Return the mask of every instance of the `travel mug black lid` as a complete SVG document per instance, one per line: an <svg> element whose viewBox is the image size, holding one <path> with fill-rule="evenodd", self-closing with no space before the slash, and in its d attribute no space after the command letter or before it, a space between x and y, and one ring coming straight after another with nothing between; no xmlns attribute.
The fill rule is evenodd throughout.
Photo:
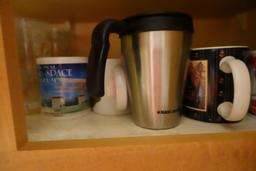
<svg viewBox="0 0 256 171"><path fill-rule="evenodd" d="M128 28L123 30L124 31L120 33L121 36L133 33L134 32L154 31L161 30L172 30L187 31L193 33L194 31L192 18L189 15L181 13L173 12L166 12L162 13L158 13L142 14L132 16L124 19L123 21L127 24Z"/></svg>

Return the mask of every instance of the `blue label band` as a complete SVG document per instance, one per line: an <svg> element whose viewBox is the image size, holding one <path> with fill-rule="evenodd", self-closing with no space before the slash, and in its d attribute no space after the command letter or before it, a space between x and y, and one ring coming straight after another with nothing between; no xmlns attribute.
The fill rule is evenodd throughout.
<svg viewBox="0 0 256 171"><path fill-rule="evenodd" d="M85 63L81 64L56 64L38 65L38 71L40 80L42 105L45 112L54 113L60 113L71 112L83 109L83 108L88 107L88 94L86 90L86 81L87 75L86 64Z"/></svg>

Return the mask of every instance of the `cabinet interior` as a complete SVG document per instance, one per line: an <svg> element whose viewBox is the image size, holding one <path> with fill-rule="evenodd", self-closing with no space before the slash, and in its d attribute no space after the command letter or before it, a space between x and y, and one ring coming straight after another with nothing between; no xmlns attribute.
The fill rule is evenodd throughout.
<svg viewBox="0 0 256 171"><path fill-rule="evenodd" d="M22 147L27 141L27 137L25 121L25 115L22 111L23 101L21 90L21 80L17 78L17 73L20 70L14 66L18 66L18 58L15 52L16 47L15 42L15 32L13 28L13 22L16 17L24 17L57 24L64 21L70 21L73 34L72 39L72 54L75 56L88 56L91 44L91 33L96 24L104 19L111 18L121 19L133 14L140 13L167 11L177 11L190 14L194 20L195 32L193 36L193 42L192 47L224 46L227 45L247 45L252 49L256 49L255 39L256 35L256 3L252 0L232 0L224 1L218 0L214 1L208 0L204 1L196 0L191 1L181 0L168 1L161 0L156 3L154 0L128 1L111 0L105 1L89 1L79 0L75 1L65 0L61 1L57 0L37 0L39 1L28 0L25 2L21 0L15 0L10 3L6 1L2 1L2 30L6 52L8 75L10 84L15 85L15 89L10 89L10 95L13 101L12 107L17 143L17 147ZM118 35L113 34L110 39L111 45L109 57L121 57L120 41ZM11 35L11 38L7 38L7 35ZM14 64L13 68L10 63ZM17 58L10 58L13 56Z"/></svg>

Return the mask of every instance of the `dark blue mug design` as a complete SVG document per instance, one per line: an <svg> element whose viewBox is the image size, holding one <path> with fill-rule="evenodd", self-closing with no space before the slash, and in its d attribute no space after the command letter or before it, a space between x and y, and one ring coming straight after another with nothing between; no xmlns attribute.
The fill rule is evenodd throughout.
<svg viewBox="0 0 256 171"><path fill-rule="evenodd" d="M208 122L229 122L240 121L247 114L250 98L250 79L248 70L243 61L249 48L245 46L224 46L222 47L196 48L191 50L191 52L184 92L183 103L183 114L191 118Z"/></svg>

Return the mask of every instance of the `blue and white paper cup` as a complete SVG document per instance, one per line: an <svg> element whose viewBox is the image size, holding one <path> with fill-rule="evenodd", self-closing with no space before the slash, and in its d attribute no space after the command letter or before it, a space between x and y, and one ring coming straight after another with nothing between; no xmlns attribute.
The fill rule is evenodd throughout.
<svg viewBox="0 0 256 171"><path fill-rule="evenodd" d="M69 112L73 112L88 108L89 108L89 99L88 94L86 88L87 68L87 64L88 60L86 57L42 57L37 59L37 63L38 73L40 81L41 97L42 111L47 113L51 113L57 116L61 115L68 115Z"/></svg>

